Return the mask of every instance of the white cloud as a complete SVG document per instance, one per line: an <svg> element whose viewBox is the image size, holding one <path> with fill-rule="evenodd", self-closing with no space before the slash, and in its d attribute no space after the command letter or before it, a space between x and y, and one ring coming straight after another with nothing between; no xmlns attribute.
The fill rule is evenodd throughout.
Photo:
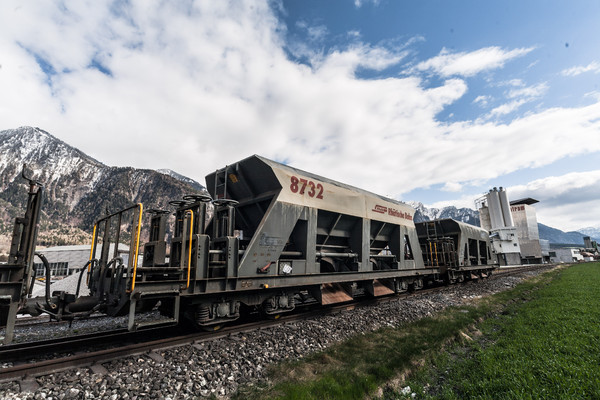
<svg viewBox="0 0 600 400"><path fill-rule="evenodd" d="M538 222L565 230L574 230L591 225L600 226L597 216L600 215L600 170L570 173L560 176L553 176L532 181L526 184L509 188L509 195L514 199L526 197L532 197L541 201L535 205L538 217Z"/></svg>
<svg viewBox="0 0 600 400"><path fill-rule="evenodd" d="M486 107L492 99L492 97L488 95L478 95L473 101L473 103L478 104L482 107Z"/></svg>
<svg viewBox="0 0 600 400"><path fill-rule="evenodd" d="M510 85L518 88L510 89L506 94L507 99L513 99L509 102L496 107L491 110L488 117L496 117L508 114L515 111L523 105L539 98L547 92L548 86L546 82L531 86L524 86L521 80L516 80L516 82L511 82Z"/></svg>
<svg viewBox="0 0 600 400"><path fill-rule="evenodd" d="M74 3L68 11L57 2L32 3L13 0L0 4L0 118L2 129L28 125L39 126L109 165L172 169L202 182L207 173L255 153L277 160L288 160L293 166L379 193L400 197L414 188L453 182L446 189L477 180L483 181L524 168L546 165L568 156L580 156L600 151L600 102L579 108L552 108L503 123L475 121L440 122L435 116L467 93L467 81L452 76L467 76L504 65L509 60L528 53L531 49L505 50L491 46L471 53L443 54L421 66L448 77L437 86L428 88L419 75L363 80L356 77L357 68L381 70L400 64L406 55L406 48L354 43L326 54L314 54L305 65L293 62L286 55L283 28L268 3L214 2L189 4L189 10L181 2L162 2L158 5L140 1L124 2L117 13L102 2ZM47 60L57 73L48 77L36 61L34 53ZM107 74L91 66L94 59L101 63Z"/></svg>
<svg viewBox="0 0 600 400"><path fill-rule="evenodd" d="M356 44L347 49L334 51L324 56L319 60L313 58L313 63L320 71L328 71L336 73L344 73L353 74L358 67L361 67L376 70L382 70L398 63L407 55L406 51L395 52L381 47L375 47L362 44Z"/></svg>
<svg viewBox="0 0 600 400"><path fill-rule="evenodd" d="M450 53L447 49L443 49L439 55L428 60L418 63L413 70L424 71L432 71L444 77L455 76L462 76L467 77L475 75L480 72L495 69L502 68L506 62L514 58L524 56L530 52L535 48L521 48L510 50L505 50L499 47L494 46L484 48L470 52Z"/></svg>
<svg viewBox="0 0 600 400"><path fill-rule="evenodd" d="M356 8L359 8L363 6L364 4L369 3L373 4L374 6L378 6L380 2L380 0L354 0L354 4Z"/></svg>
<svg viewBox="0 0 600 400"><path fill-rule="evenodd" d="M574 172L559 176L552 176L535 180L525 185L515 186L510 189L517 193L517 197L525 197L524 193L531 193L528 197L540 196L547 204L556 205L564 202L556 200L561 197L568 197L570 203L576 203L596 200L600 198L600 169L586 172Z"/></svg>
<svg viewBox="0 0 600 400"><path fill-rule="evenodd" d="M600 101L600 91L591 91L593 92L588 92L584 94L584 97L588 97L593 99L596 101Z"/></svg>
<svg viewBox="0 0 600 400"><path fill-rule="evenodd" d="M501 83L500 86L509 86L518 87L525 86L525 83L520 79L512 79L508 81Z"/></svg>
<svg viewBox="0 0 600 400"><path fill-rule="evenodd" d="M443 191L454 192L458 192L462 190L463 188L463 184L455 182L446 182L442 189Z"/></svg>
<svg viewBox="0 0 600 400"><path fill-rule="evenodd" d="M596 61L594 61L589 64L585 66L577 66L567 69L563 70L562 73L565 76L575 76L588 72L593 72L597 74L600 73L600 63Z"/></svg>
<svg viewBox="0 0 600 400"><path fill-rule="evenodd" d="M517 100L504 104L503 104L494 108L490 111L490 116L494 117L495 116L499 116L508 114L516 110L522 105L526 103L526 101L524 100Z"/></svg>
<svg viewBox="0 0 600 400"><path fill-rule="evenodd" d="M300 21L296 23L298 27L305 30L308 36L309 41L313 42L317 42L322 40L328 33L328 28L324 25L310 25L305 21Z"/></svg>
<svg viewBox="0 0 600 400"><path fill-rule="evenodd" d="M525 87L521 87L517 89L511 89L508 93L508 98L536 98L541 96L545 94L549 88L547 83L545 82L533 86Z"/></svg>

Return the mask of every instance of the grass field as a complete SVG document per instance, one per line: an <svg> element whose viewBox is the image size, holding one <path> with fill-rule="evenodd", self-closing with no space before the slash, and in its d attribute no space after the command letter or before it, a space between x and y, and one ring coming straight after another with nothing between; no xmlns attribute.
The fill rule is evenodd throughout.
<svg viewBox="0 0 600 400"><path fill-rule="evenodd" d="M486 319L479 327L483 334L482 339L466 345L457 346L451 351L434 359L432 366L422 369L409 384L421 394L425 388L428 395L419 398L459 399L600 399L600 263L576 265L561 271L551 283L534 292L530 301L510 304L498 317Z"/></svg>
<svg viewBox="0 0 600 400"><path fill-rule="evenodd" d="M600 263L580 265L546 274L534 281L523 283L511 290L483 299L475 306L446 309L442 314L398 328L388 328L359 336L300 361L284 363L271 368L268 377L269 383L259 387L242 388L234 398L247 400L269 398L294 399L320 399L411 398L399 392L405 386L410 385L417 398L468 399L521 399L534 398L555 399L600 398Z"/></svg>

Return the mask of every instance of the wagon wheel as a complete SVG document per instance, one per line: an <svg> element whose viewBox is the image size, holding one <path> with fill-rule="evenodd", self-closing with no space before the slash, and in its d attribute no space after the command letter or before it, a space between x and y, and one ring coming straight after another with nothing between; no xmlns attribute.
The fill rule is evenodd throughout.
<svg viewBox="0 0 600 400"><path fill-rule="evenodd" d="M174 206L178 208L182 207L188 204L189 203L183 200L172 200L168 202L168 204Z"/></svg>
<svg viewBox="0 0 600 400"><path fill-rule="evenodd" d="M234 207L238 205L239 203L238 201L231 199L217 199L213 201L213 203L214 205L219 207L222 206L232 206Z"/></svg>
<svg viewBox="0 0 600 400"><path fill-rule="evenodd" d="M184 196L183 195L183 199L187 201L199 202L203 202L207 203L212 201L212 197L208 195L204 194L189 194Z"/></svg>

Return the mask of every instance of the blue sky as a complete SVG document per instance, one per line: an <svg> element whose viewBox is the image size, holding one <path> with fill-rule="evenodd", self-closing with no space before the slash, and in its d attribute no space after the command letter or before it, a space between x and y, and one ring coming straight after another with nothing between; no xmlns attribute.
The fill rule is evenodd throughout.
<svg viewBox="0 0 600 400"><path fill-rule="evenodd" d="M528 48L532 54L512 60L499 68L469 77L467 93L436 115L438 121L449 122L481 118L486 111L505 105L512 92L527 87L532 95L524 98L522 104L510 112L494 115L490 120L505 124L518 116L552 107L591 105L598 99L589 93L600 90L598 73L574 78L563 73L575 65L588 65L596 59L600 50L600 2L498 1L485 2L477 1L450 2L446 1L358 1L352 6L349 1L334 1L326 2L316 1L284 1L284 10L279 14L288 28L286 38L288 42L310 43L324 53L345 47L353 39L392 48L414 40L405 62L382 71L364 71L362 75L367 79L407 75L411 65L418 64L421 60L434 57L444 48L450 53L469 52L492 45L507 49ZM588 157L568 157L538 168L524 168L495 178L474 187L482 191L491 186L511 186L552 175L560 175L577 169L583 171L596 169L600 158L596 155ZM453 192L440 192L442 183L428 188L418 188L404 194L404 198L413 198L425 203L453 200ZM440 85L439 77L433 74L424 76L424 87ZM304 57L294 55L292 50L290 56L300 62Z"/></svg>
<svg viewBox="0 0 600 400"><path fill-rule="evenodd" d="M169 168L202 182L206 173L252 154L259 154L325 176L404 201L418 200L429 206L451 205L473 207L473 200L493 186L507 186L510 198L536 197L539 221L566 231L600 224L600 3L544 1L369 1L365 0L309 1L167 1L153 4L141 0L78 2L51 1L36 3L8 0L0 4L0 130L30 125L42 128L107 164L145 168ZM116 140L128 152L114 152Z"/></svg>

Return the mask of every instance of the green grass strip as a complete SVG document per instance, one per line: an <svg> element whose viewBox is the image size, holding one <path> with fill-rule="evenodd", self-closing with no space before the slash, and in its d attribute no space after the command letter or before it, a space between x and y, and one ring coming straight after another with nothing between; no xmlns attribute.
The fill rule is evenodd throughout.
<svg viewBox="0 0 600 400"><path fill-rule="evenodd" d="M397 328L384 328L377 331L357 336L347 341L333 346L324 352L311 355L300 361L282 363L269 369L267 377L268 384L257 387L242 387L233 398L246 400L271 398L282 399L363 399L373 396L377 390L388 382L415 370L427 360L438 358L441 350L450 343L461 337L461 333L494 311L504 307L508 303L521 302L531 297L539 285L549 282L553 275L545 274L541 282L522 283L514 289L483 299L475 306L446 309L443 313ZM500 372L494 369L493 376Z"/></svg>
<svg viewBox="0 0 600 400"><path fill-rule="evenodd" d="M482 323L480 328L485 338L466 346L458 346L448 355L437 357L430 368L423 369L410 384L420 394L419 398L454 399L600 399L600 263L576 265L562 271L552 283L534 292L531 300L525 303L515 303L507 307L503 313ZM428 395L421 395L424 387Z"/></svg>

